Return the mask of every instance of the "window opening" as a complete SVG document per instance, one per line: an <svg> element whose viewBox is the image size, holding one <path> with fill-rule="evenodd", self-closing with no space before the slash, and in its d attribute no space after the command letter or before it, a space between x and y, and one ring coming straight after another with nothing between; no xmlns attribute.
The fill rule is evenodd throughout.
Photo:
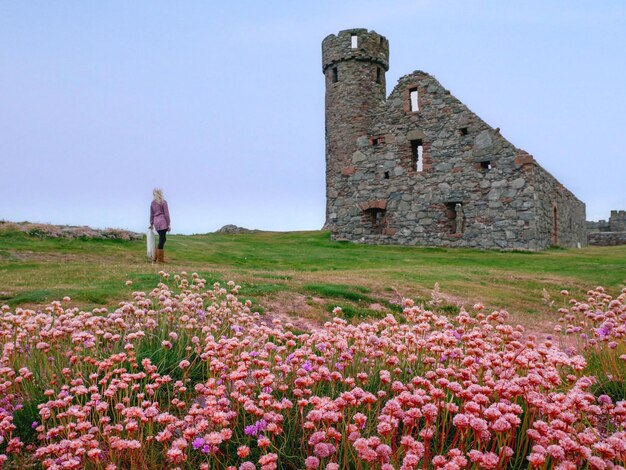
<svg viewBox="0 0 626 470"><path fill-rule="evenodd" d="M411 144L413 160L414 170L419 172L423 171L423 143L422 139L417 139L415 140L411 140Z"/></svg>
<svg viewBox="0 0 626 470"><path fill-rule="evenodd" d="M385 216L386 210L377 208L372 208L364 211L369 223L370 224L374 234L382 234L384 226L385 220Z"/></svg>
<svg viewBox="0 0 626 470"><path fill-rule="evenodd" d="M351 47L352 49L356 49L358 45L358 36L356 35L352 35L351 38Z"/></svg>
<svg viewBox="0 0 626 470"><path fill-rule="evenodd" d="M381 68L379 67L377 67L376 74L376 83L380 84L382 80L381 79L382 74L381 72Z"/></svg>
<svg viewBox="0 0 626 470"><path fill-rule="evenodd" d="M481 163L480 161L481 169L488 171L492 169L492 165L490 161L482 161Z"/></svg>
<svg viewBox="0 0 626 470"><path fill-rule="evenodd" d="M556 246L557 244L558 246L558 218L557 207L555 206L554 205L553 210L552 239L552 244Z"/></svg>
<svg viewBox="0 0 626 470"><path fill-rule="evenodd" d="M410 111L415 112L419 111L418 88L414 88L409 90L410 104Z"/></svg>
<svg viewBox="0 0 626 470"><path fill-rule="evenodd" d="M369 137L369 141L372 146L377 146L381 145L385 143L385 137L383 136L378 136L376 137Z"/></svg>
<svg viewBox="0 0 626 470"><path fill-rule="evenodd" d="M337 67L333 67L332 70L332 82L334 83L338 82L338 72Z"/></svg>
<svg viewBox="0 0 626 470"><path fill-rule="evenodd" d="M460 134L463 136L468 135L468 129L467 127L463 127L461 128L460 129Z"/></svg>
<svg viewBox="0 0 626 470"><path fill-rule="evenodd" d="M390 177L389 171L385 171L384 174L384 179L389 179Z"/></svg>
<svg viewBox="0 0 626 470"><path fill-rule="evenodd" d="M447 224L448 230L450 234L459 234L463 233L465 218L464 214L463 205L461 202L450 202L446 204L446 210Z"/></svg>

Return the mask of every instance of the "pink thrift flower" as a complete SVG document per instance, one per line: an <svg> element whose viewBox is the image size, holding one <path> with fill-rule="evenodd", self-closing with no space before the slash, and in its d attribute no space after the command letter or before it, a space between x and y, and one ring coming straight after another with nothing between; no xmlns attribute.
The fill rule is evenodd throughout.
<svg viewBox="0 0 626 470"><path fill-rule="evenodd" d="M313 456L309 456L305 461L305 468L308 469L314 469L318 467L319 465L319 460L318 458Z"/></svg>
<svg viewBox="0 0 626 470"><path fill-rule="evenodd" d="M239 446L237 450L237 455L241 458L246 458L250 453L250 448L247 446Z"/></svg>

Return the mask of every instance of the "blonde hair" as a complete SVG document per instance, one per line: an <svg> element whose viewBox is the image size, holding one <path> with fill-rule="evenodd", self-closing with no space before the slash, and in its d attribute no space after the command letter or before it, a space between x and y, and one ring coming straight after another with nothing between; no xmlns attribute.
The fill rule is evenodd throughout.
<svg viewBox="0 0 626 470"><path fill-rule="evenodd" d="M164 201L163 193L162 189L158 188L156 188L153 190L153 194L154 200L160 203Z"/></svg>

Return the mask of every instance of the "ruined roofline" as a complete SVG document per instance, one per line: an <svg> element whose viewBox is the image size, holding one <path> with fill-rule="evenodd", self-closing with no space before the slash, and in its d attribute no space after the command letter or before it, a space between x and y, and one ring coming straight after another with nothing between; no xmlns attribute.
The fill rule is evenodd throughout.
<svg viewBox="0 0 626 470"><path fill-rule="evenodd" d="M427 72L420 70L413 70L415 71L409 73L402 76L398 79L398 84L404 80L410 78L417 76L424 76L435 79L436 81L436 78L432 75Z"/></svg>

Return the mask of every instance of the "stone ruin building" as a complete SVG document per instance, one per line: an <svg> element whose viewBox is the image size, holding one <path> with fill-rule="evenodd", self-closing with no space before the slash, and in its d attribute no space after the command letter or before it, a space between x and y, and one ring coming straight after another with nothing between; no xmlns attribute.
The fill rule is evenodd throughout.
<svg viewBox="0 0 626 470"><path fill-rule="evenodd" d="M325 111L326 121L326 226L334 239L380 244L422 245L506 249L541 250L553 245L578 246L586 244L585 205L537 163L531 155L517 148L460 102L432 76L422 71L416 71L401 78L387 98L385 73L389 70L389 44L385 37L365 29L350 29L326 37L322 44L323 71L326 83Z"/></svg>
<svg viewBox="0 0 626 470"><path fill-rule="evenodd" d="M587 221L588 241L590 245L607 246L622 245L626 244L626 210L611 210L609 221L601 220L596 222L592 221Z"/></svg>

